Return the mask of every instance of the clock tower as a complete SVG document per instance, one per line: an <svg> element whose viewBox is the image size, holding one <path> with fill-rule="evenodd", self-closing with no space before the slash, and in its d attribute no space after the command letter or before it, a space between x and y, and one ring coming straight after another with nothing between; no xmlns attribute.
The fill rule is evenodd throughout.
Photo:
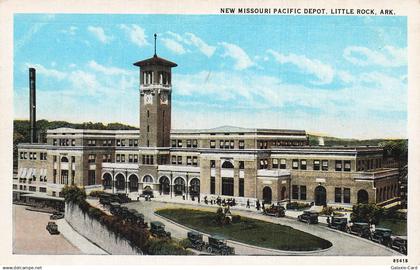
<svg viewBox="0 0 420 270"><path fill-rule="evenodd" d="M155 35L155 53L153 57L134 63L134 65L140 67L140 137L139 144L140 148L147 148L157 150L160 148L165 148L170 147L171 113L171 96L172 92L171 77L171 69L177 66L177 64L157 56L156 51L156 33ZM156 156L155 163L160 164Z"/></svg>

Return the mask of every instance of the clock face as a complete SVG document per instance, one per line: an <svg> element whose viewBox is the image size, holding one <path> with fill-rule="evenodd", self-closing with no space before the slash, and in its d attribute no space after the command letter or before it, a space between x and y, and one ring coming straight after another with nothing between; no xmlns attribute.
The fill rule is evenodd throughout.
<svg viewBox="0 0 420 270"><path fill-rule="evenodd" d="M160 98L161 104L168 104L168 97L167 93L161 93Z"/></svg>
<svg viewBox="0 0 420 270"><path fill-rule="evenodd" d="M144 97L144 103L147 104L153 104L153 98L151 94L145 94Z"/></svg>

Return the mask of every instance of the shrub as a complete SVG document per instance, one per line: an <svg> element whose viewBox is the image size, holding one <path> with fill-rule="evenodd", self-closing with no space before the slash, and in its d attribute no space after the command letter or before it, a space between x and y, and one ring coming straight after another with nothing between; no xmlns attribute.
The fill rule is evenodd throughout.
<svg viewBox="0 0 420 270"><path fill-rule="evenodd" d="M191 251L187 250L180 245L176 243L172 240L158 239L150 239L147 243L146 248L147 254L152 255L189 255L193 254Z"/></svg>
<svg viewBox="0 0 420 270"><path fill-rule="evenodd" d="M353 210L351 214L351 220L354 222L365 222L374 224L378 224L381 217L383 216L384 210L383 208L376 206L376 204L372 203L370 204L358 204L353 206Z"/></svg>
<svg viewBox="0 0 420 270"><path fill-rule="evenodd" d="M91 192L90 191L89 196L94 197L98 197L106 192L98 190L97 190Z"/></svg>
<svg viewBox="0 0 420 270"><path fill-rule="evenodd" d="M182 239L180 242L179 240L179 245L185 249L186 249L192 246L192 245L191 241L187 238Z"/></svg>
<svg viewBox="0 0 420 270"><path fill-rule="evenodd" d="M320 214L325 215L331 216L329 215L333 214L334 209L332 208L334 207L328 206L324 207L323 206L322 212L321 210Z"/></svg>
<svg viewBox="0 0 420 270"><path fill-rule="evenodd" d="M232 223L239 223L241 220L241 216L239 215L233 215L232 218Z"/></svg>
<svg viewBox="0 0 420 270"><path fill-rule="evenodd" d="M301 203L295 202L291 202L286 204L286 209L293 210L302 210L310 207L311 205L308 203Z"/></svg>

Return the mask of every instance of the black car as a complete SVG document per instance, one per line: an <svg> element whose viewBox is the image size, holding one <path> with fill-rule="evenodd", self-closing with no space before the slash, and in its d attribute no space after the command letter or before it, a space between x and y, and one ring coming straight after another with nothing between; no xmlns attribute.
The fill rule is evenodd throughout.
<svg viewBox="0 0 420 270"><path fill-rule="evenodd" d="M390 240L388 245L389 247L397 250L401 253L407 255L407 237L405 236L391 236L391 240Z"/></svg>
<svg viewBox="0 0 420 270"><path fill-rule="evenodd" d="M59 230L58 232L58 227L56 223L54 222L48 222L47 226L46 227L47 231L52 235L60 234Z"/></svg>
<svg viewBox="0 0 420 270"><path fill-rule="evenodd" d="M285 208L281 206L275 205L273 205L268 208L264 209L264 214L267 215L278 217L284 217L285 215Z"/></svg>
<svg viewBox="0 0 420 270"><path fill-rule="evenodd" d="M110 213L113 215L119 215L120 213L121 206L120 204L116 202L112 202L111 204L110 202Z"/></svg>
<svg viewBox="0 0 420 270"><path fill-rule="evenodd" d="M391 240L391 236L392 232L390 229L382 228L377 228L371 233L370 238L371 240L379 243L385 245L389 245L389 243Z"/></svg>
<svg viewBox="0 0 420 270"><path fill-rule="evenodd" d="M189 231L187 234L187 236L190 241L191 245L190 247L201 251L205 246L205 242L203 240L203 235L200 233L193 231Z"/></svg>
<svg viewBox="0 0 420 270"><path fill-rule="evenodd" d="M112 198L112 194L104 193L99 195L99 202L104 206L109 206L109 204L113 201Z"/></svg>
<svg viewBox="0 0 420 270"><path fill-rule="evenodd" d="M347 218L345 217L332 217L332 218L329 224L328 223L328 227L339 230L344 231L346 231L347 227Z"/></svg>
<svg viewBox="0 0 420 270"><path fill-rule="evenodd" d="M368 223L356 222L352 225L347 227L347 232L353 234L366 238L370 238L371 233L369 224Z"/></svg>
<svg viewBox="0 0 420 270"><path fill-rule="evenodd" d="M208 237L209 242L206 248L208 253L216 253L222 255L231 255L235 254L235 251L233 247L231 247L227 246L227 244L226 239L222 236L217 235L213 235Z"/></svg>
<svg viewBox="0 0 420 270"><path fill-rule="evenodd" d="M299 215L298 218L299 221L308 223L309 224L318 224L318 218L319 214L317 212L311 211L304 211L303 214Z"/></svg>
<svg viewBox="0 0 420 270"><path fill-rule="evenodd" d="M171 238L171 233L165 231L165 226L162 222L156 221L154 221L150 223L150 233L154 236L160 238Z"/></svg>

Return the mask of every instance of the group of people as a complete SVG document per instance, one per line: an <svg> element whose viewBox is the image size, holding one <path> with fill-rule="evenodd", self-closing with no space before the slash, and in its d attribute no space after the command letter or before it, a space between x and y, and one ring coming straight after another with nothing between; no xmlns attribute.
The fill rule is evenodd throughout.
<svg viewBox="0 0 420 270"><path fill-rule="evenodd" d="M204 202L205 204L216 205L223 206L227 206L231 207L236 205L236 202L234 198L232 200L231 198L225 199L225 198L223 199L218 196L216 198L212 197L209 199L206 195L204 198Z"/></svg>

